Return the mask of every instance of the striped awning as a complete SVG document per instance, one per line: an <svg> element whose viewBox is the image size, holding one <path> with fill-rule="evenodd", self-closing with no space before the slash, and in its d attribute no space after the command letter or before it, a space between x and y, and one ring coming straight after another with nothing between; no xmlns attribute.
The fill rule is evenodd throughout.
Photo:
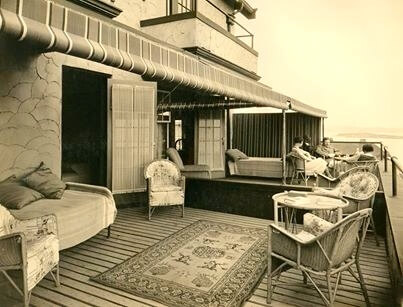
<svg viewBox="0 0 403 307"><path fill-rule="evenodd" d="M295 111L309 115L316 117L325 118L327 118L327 112L324 110L319 109L303 103L299 101L292 98L290 98L290 109Z"/></svg>
<svg viewBox="0 0 403 307"><path fill-rule="evenodd" d="M297 112L316 117L325 118L327 118L327 113L325 110L319 109L303 103L295 99L280 93L273 91L272 92L272 99L278 101L285 103L289 106L289 109Z"/></svg>
<svg viewBox="0 0 403 307"><path fill-rule="evenodd" d="M0 4L0 33L4 33L20 41L28 41L45 51L55 51L98 62L138 74L150 79L163 81L215 95L230 97L236 100L256 105L287 109L289 104L273 98L272 91L270 87L214 64L201 60L197 57L182 50L151 38L137 30L128 28L111 21L106 21L91 17L73 9L45 0L2 0Z"/></svg>

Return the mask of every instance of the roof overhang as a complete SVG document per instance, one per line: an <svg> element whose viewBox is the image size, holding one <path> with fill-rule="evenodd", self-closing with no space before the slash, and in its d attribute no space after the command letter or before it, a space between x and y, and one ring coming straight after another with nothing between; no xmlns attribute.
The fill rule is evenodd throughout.
<svg viewBox="0 0 403 307"><path fill-rule="evenodd" d="M16 40L30 42L44 52L50 51L63 53L101 63L135 73L151 80L169 82L175 85L213 95L223 96L253 105L266 106L284 109L288 108L287 103L273 99L271 88L263 84L217 65L205 61L183 50L153 39L137 30L131 29L124 25L91 17L73 9L45 0L32 0L28 1L0 1L0 33L4 33Z"/></svg>

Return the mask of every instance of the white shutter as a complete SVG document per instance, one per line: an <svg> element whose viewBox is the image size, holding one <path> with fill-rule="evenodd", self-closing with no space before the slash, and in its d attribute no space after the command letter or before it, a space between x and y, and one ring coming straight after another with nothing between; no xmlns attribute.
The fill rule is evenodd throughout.
<svg viewBox="0 0 403 307"><path fill-rule="evenodd" d="M111 133L110 152L111 156L110 161L110 186L113 193L126 193L146 190L146 185L143 174L145 165L152 161L154 156L154 128L156 124L155 114L156 98L156 87L154 83L146 82L142 82L130 84L113 80L111 80Z"/></svg>

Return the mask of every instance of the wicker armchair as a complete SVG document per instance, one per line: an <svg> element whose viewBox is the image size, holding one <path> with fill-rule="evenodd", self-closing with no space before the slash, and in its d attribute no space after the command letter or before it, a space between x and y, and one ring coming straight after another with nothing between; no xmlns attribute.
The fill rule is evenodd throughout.
<svg viewBox="0 0 403 307"><path fill-rule="evenodd" d="M60 286L59 277L59 242L57 238L57 233L56 218L52 215L44 216L28 220L18 220L13 217L6 208L0 205L0 271L7 279L15 289L24 299L24 306L29 306L31 291L44 276L50 273L55 282L56 286ZM23 278L22 281L22 289L12 277L8 271L21 270Z"/></svg>
<svg viewBox="0 0 403 307"><path fill-rule="evenodd" d="M365 209L352 214L335 224L324 221L324 222L332 225L319 234L308 233L304 231L296 235L289 232L283 228L274 224L270 224L268 234L269 238L268 251L268 285L267 302L270 303L272 294L275 286L281 282L280 278L283 270L291 267L300 270L305 278L309 280L315 288L326 305L329 306L333 304L335 300L342 272L348 270L351 275L359 282L367 305L369 306L370 304L359 261L361 251L369 222L372 209ZM317 280L313 280L313 276L322 276L326 278L327 286L327 290L324 294ZM351 267L356 264L358 277ZM332 277L335 276L334 284L332 287ZM316 216L315 220L322 220ZM274 281L271 279L275 277Z"/></svg>
<svg viewBox="0 0 403 307"><path fill-rule="evenodd" d="M375 160L377 159L373 160L367 160L349 161L345 161L346 164L347 162L347 167L348 169L352 168L361 167L365 168L366 170L376 175L378 174L378 168L379 160Z"/></svg>
<svg viewBox="0 0 403 307"><path fill-rule="evenodd" d="M306 161L303 159L299 157L290 154L287 156L287 160L290 161L292 168L292 173L290 183L291 186L295 180L299 181L301 178L304 182L306 187L308 185L308 181L310 177L315 175L315 173L306 171L306 166L305 168Z"/></svg>
<svg viewBox="0 0 403 307"><path fill-rule="evenodd" d="M315 192L339 196L348 200L349 204L346 208L343 208L343 216L366 208L373 208L376 192L379 186L379 180L373 173L368 172L366 168L358 167L360 168L355 168L353 172L350 172L339 181L333 190L327 190L319 188L313 188ZM374 233L377 245L379 246L379 242L373 217L371 216L371 223L370 221L371 228Z"/></svg>
<svg viewBox="0 0 403 307"><path fill-rule="evenodd" d="M322 187L333 188L337 186L343 179L354 173L358 171L368 171L368 168L364 166L358 166L360 167L356 167L352 168L336 177L337 178L331 178L323 174L317 174L316 181L316 186L318 187Z"/></svg>
<svg viewBox="0 0 403 307"><path fill-rule="evenodd" d="M180 171L176 164L168 160L154 160L145 169L144 175L147 182L148 204L149 208L148 219L151 220L151 216L156 207L169 206L182 206L182 218L184 215L184 207L185 185L185 177L181 175Z"/></svg>

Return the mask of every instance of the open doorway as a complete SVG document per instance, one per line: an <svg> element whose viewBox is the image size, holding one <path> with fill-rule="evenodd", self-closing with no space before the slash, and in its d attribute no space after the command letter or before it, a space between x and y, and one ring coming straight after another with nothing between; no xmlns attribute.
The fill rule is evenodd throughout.
<svg viewBox="0 0 403 307"><path fill-rule="evenodd" d="M96 72L64 66L62 72L62 179L65 181L71 181L106 186L107 178L107 79L111 76Z"/></svg>
<svg viewBox="0 0 403 307"><path fill-rule="evenodd" d="M195 112L191 110L181 111L176 110L172 112L172 119L170 125L170 147L174 147L178 152L182 160L185 165L189 165L194 164L195 160L194 151L195 141Z"/></svg>

